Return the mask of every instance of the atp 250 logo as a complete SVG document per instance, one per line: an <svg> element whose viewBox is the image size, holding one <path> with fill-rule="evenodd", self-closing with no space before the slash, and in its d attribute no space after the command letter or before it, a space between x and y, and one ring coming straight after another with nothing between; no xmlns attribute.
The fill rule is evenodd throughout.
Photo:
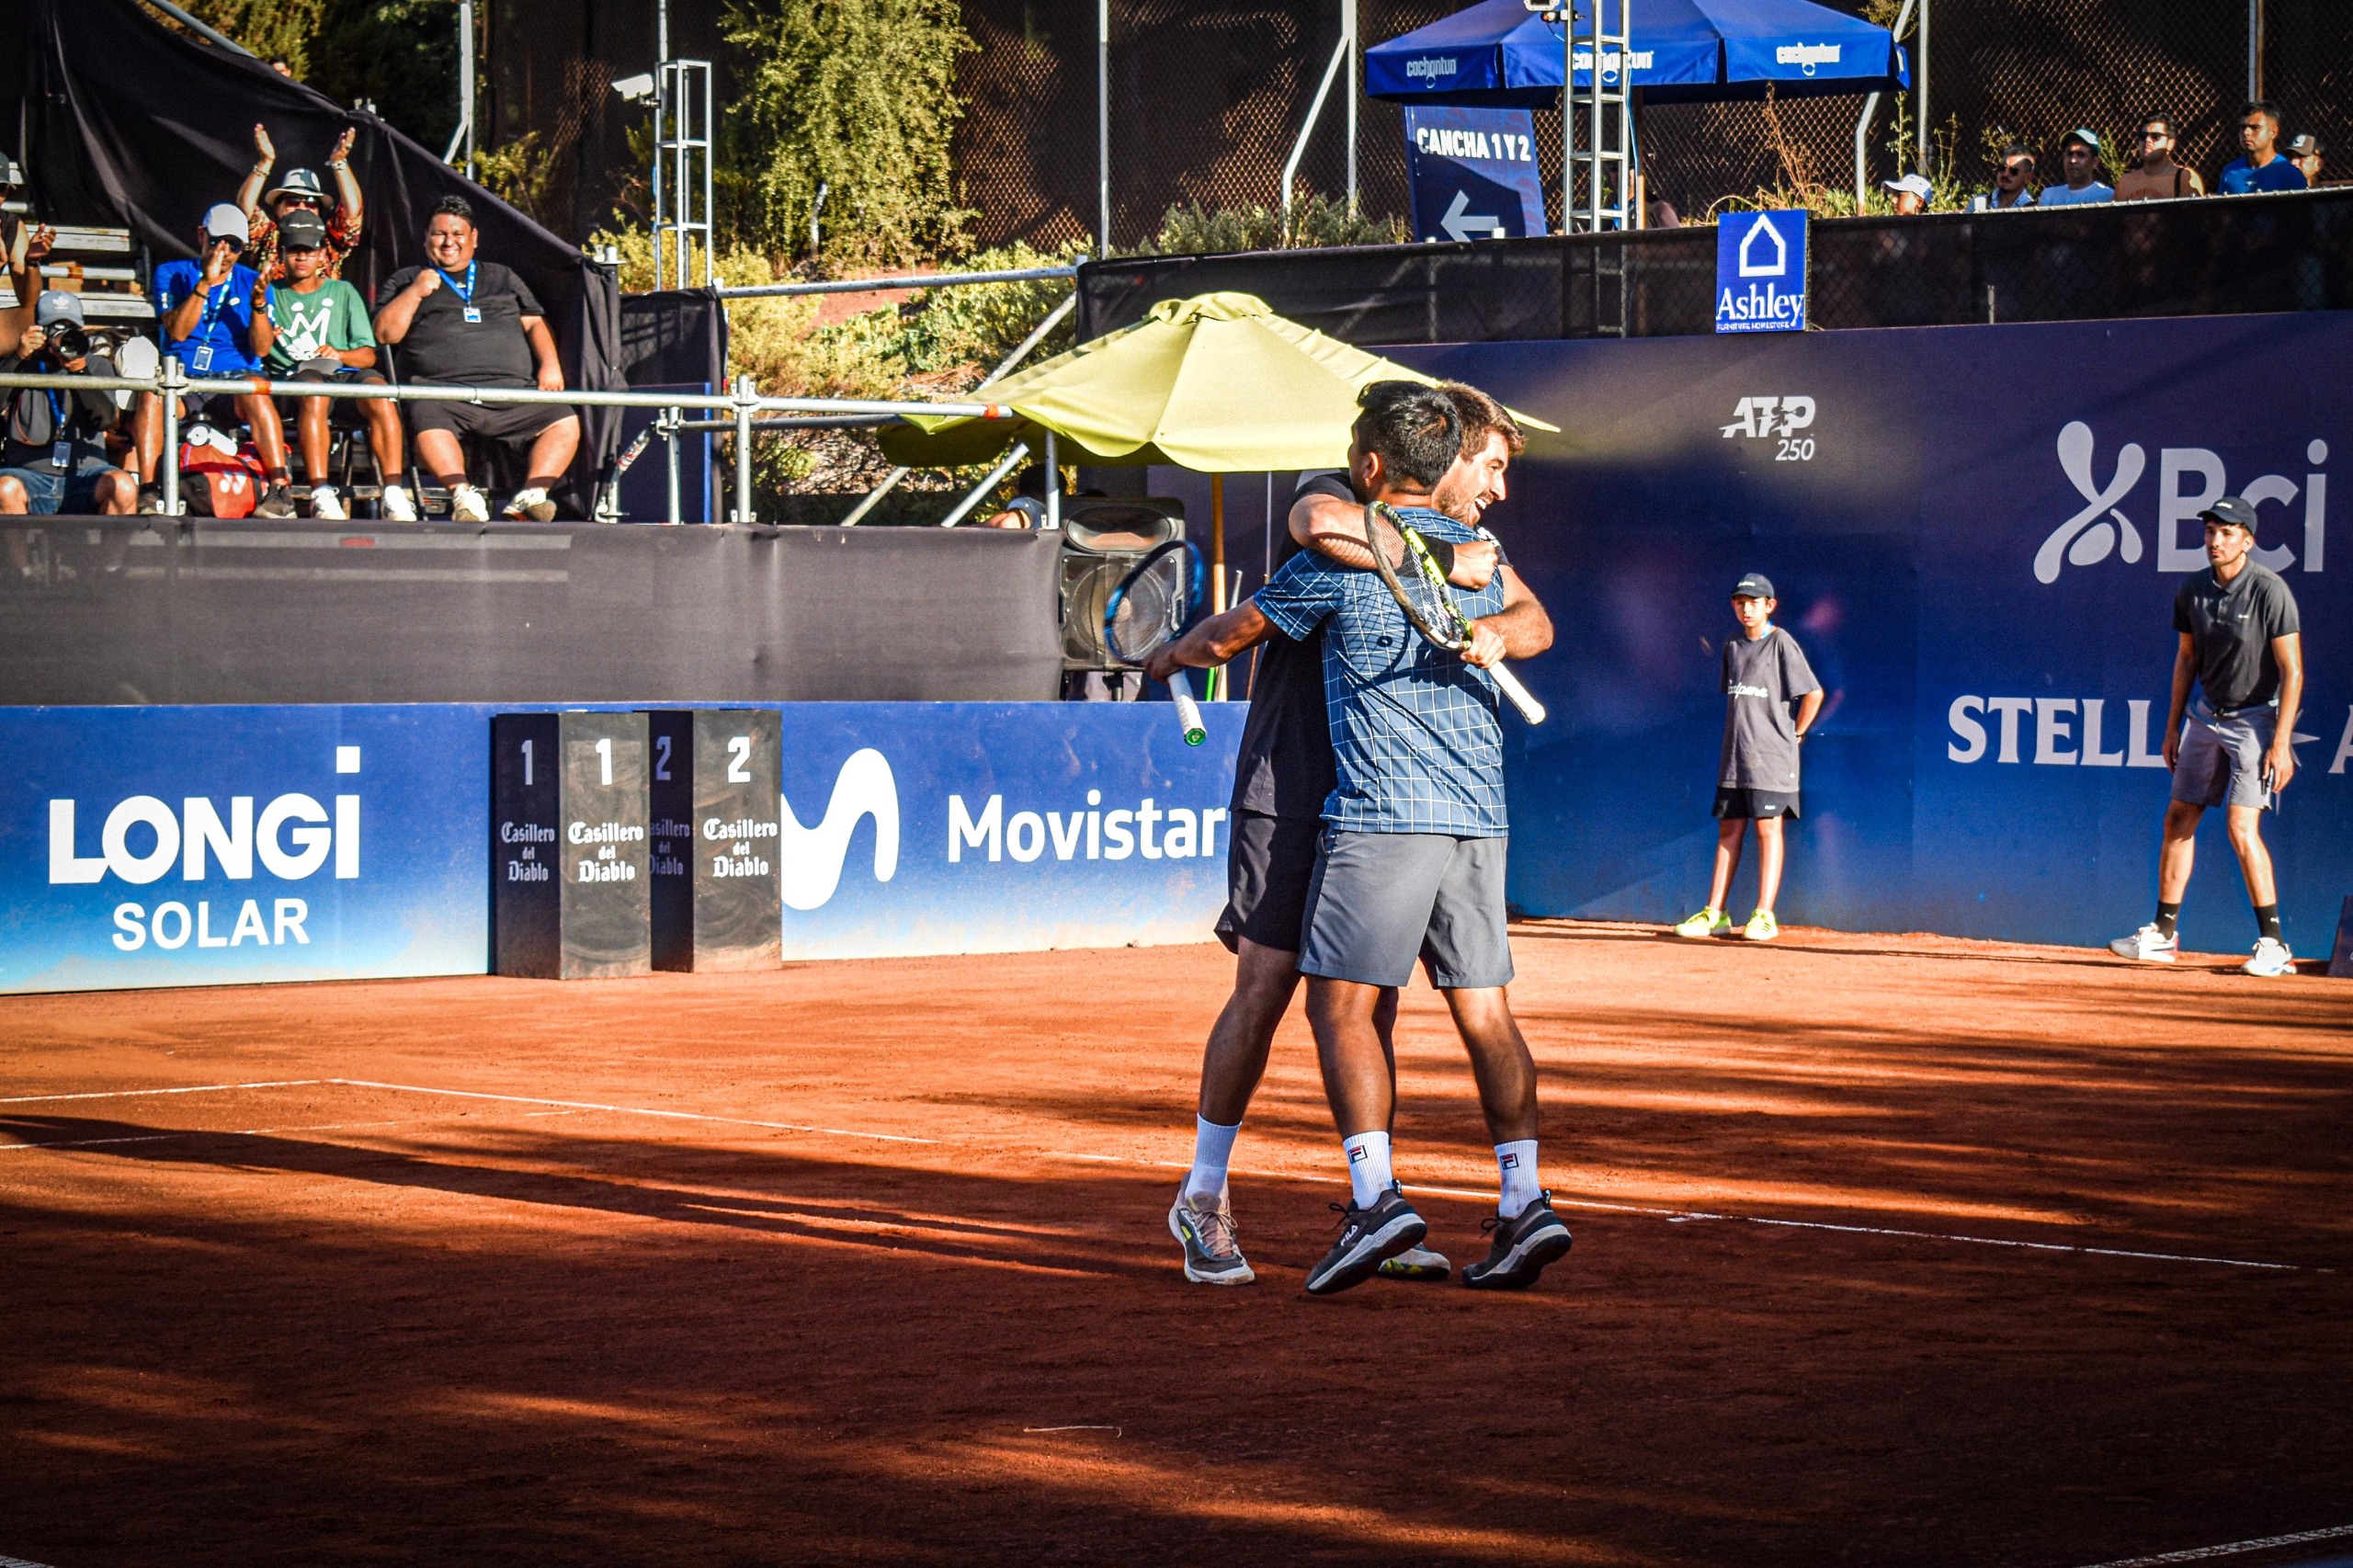
<svg viewBox="0 0 2353 1568"><path fill-rule="evenodd" d="M2055 449L2060 467L2085 504L2043 540L2033 559L2033 574L2042 584L2055 583L2065 566L2092 567L2113 556L2128 565L2142 562L2154 542L2155 571L2186 574L2207 565L2198 515L2218 498L2234 492L2222 457L2211 449L2189 447L2159 449L2154 515L2143 512L2152 534L2147 540L2127 506L2148 470L2147 453L2139 443L2127 443L2117 449L2106 479L2100 478L2097 437L2088 424L2075 420L2060 431ZM2310 468L2300 483L2282 474L2264 473L2234 490L2261 512L2266 503L2278 504L2281 522L2271 529L2259 526L2252 559L2276 572L2296 567L2314 574L2325 569L2327 498L2327 443L2313 437L2304 450ZM2301 519L2300 545L2285 543ZM2301 514L2291 506L2302 496Z"/></svg>

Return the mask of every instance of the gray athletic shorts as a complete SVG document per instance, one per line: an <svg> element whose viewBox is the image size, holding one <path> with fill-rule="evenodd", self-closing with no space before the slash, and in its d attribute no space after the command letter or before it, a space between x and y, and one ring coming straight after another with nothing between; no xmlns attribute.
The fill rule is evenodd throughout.
<svg viewBox="0 0 2353 1568"><path fill-rule="evenodd" d="M2275 735L2277 710L2268 706L2239 710L2223 718L2202 700L2193 704L2186 719L2171 790L2173 800L2209 808L2225 805L2261 809L2273 804L2271 793L2263 783L2264 760Z"/></svg>
<svg viewBox="0 0 2353 1568"><path fill-rule="evenodd" d="M1500 988L1515 977L1507 939L1505 887L1507 840L1434 835L1356 833L1326 828L1310 891L1300 968L1306 974L1381 986L1407 984L1418 956L1435 987L1449 989Z"/></svg>

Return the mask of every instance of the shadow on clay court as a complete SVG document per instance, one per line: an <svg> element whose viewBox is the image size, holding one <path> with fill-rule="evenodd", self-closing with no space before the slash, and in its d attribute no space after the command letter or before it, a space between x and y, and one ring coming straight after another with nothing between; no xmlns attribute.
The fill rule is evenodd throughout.
<svg viewBox="0 0 2353 1568"><path fill-rule="evenodd" d="M442 1157L262 1133L186 1131L90 1118L0 1115L0 1132L28 1143L174 1165L211 1165L228 1171L298 1174L483 1199L731 1229L963 1261L1001 1263L1047 1272L1155 1278L1165 1270L1107 1255L1096 1242L1042 1233L1035 1224L993 1223L826 1198L773 1196L741 1185L784 1189L833 1169L827 1163L767 1153L729 1152L730 1182L710 1187L668 1185L650 1177L605 1176L466 1161L452 1148ZM541 1136L504 1140L509 1156L590 1167L646 1164L676 1144Z"/></svg>

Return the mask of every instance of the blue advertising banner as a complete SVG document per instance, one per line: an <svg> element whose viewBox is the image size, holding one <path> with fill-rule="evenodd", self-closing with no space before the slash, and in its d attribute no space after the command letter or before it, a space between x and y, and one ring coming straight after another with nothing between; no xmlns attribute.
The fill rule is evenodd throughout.
<svg viewBox="0 0 2353 1568"><path fill-rule="evenodd" d="M2353 871L2353 554L2329 470L2353 450L2353 313L2255 316L1392 349L1394 357L1564 425L1567 436L1534 438L1489 519L1561 629L1556 648L1521 671L1552 717L1540 730L1508 722L1512 898L1530 913L1666 921L1704 903L1716 831L1710 815L1725 706L1717 686L1733 583L1763 571L1781 593L1774 619L1802 644L1829 697L1804 754L1804 814L1792 838L1783 919L1840 927L2086 944L2128 933L2152 915L2159 829L2171 786L2162 755L2178 587L2205 563L2197 511L2230 492L2257 504L2260 555L2299 599L2307 685L2298 733L2299 774L2265 821L2290 940L2303 957L2326 957ZM2244 951L2256 934L2220 812L2209 814L2182 922L2188 945Z"/></svg>
<svg viewBox="0 0 2353 1568"><path fill-rule="evenodd" d="M484 972L488 954L490 718L511 705L0 709L0 742L15 763L0 800L0 992ZM783 769L779 821L786 959L1008 950L1201 940L1223 901L1232 763L1244 710L1209 705L1210 743L1187 748L1165 704L781 704Z"/></svg>
<svg viewBox="0 0 2353 1568"><path fill-rule="evenodd" d="M1806 243L1808 213L1803 210L1725 214L1718 222L1715 331L1720 334L1803 332L1806 324Z"/></svg>
<svg viewBox="0 0 2353 1568"><path fill-rule="evenodd" d="M1532 110L1506 108L1466 108L1409 104L1404 114L1415 235L1430 242L1543 235L1546 232L1543 191L1536 156Z"/></svg>

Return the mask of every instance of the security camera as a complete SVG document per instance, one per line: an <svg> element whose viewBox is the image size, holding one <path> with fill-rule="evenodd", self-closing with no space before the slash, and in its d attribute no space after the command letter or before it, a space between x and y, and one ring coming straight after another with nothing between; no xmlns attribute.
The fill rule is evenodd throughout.
<svg viewBox="0 0 2353 1568"><path fill-rule="evenodd" d="M612 90L628 101L642 104L653 102L656 97L655 80L652 74L642 74L612 83Z"/></svg>

